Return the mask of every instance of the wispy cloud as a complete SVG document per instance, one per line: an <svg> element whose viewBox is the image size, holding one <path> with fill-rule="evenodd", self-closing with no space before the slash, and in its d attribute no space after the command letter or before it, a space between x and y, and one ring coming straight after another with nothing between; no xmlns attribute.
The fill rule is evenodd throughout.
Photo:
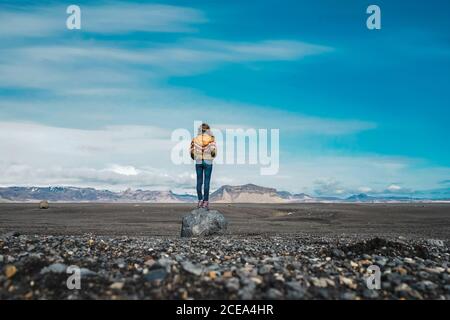
<svg viewBox="0 0 450 320"><path fill-rule="evenodd" d="M86 5L81 5L82 27L83 32L115 34L134 32L192 32L196 30L196 25L207 22L206 18L202 12L193 8L167 5L134 3L118 2L113 2L108 4ZM67 4L55 4L23 7L10 5L1 7L0 18L2 25L0 32L0 37L44 37L67 33L65 22L68 16L66 12Z"/></svg>
<svg viewBox="0 0 450 320"><path fill-rule="evenodd" d="M90 42L69 43L65 45L2 47L0 61L0 85L12 87L38 88L57 92L86 89L100 89L115 87L135 87L140 83L150 80L154 81L173 76L188 75L205 72L225 63L239 63L261 61L278 61L299 59L307 55L319 54L328 51L326 47L294 41L266 41L251 43L232 43L228 42L194 39L190 39L170 44L155 44L137 49Z"/></svg>

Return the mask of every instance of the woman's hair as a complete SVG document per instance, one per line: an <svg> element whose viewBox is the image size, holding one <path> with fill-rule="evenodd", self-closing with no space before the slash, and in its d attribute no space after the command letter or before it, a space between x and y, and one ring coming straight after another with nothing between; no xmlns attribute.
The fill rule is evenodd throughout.
<svg viewBox="0 0 450 320"><path fill-rule="evenodd" d="M201 134L207 133L206 134L210 135L213 139L214 141L214 137L211 131L210 127L207 123L203 123L199 126L198 131L199 136Z"/></svg>
<svg viewBox="0 0 450 320"><path fill-rule="evenodd" d="M201 128L202 133L206 132L206 131L210 130L210 126L206 123L202 123Z"/></svg>

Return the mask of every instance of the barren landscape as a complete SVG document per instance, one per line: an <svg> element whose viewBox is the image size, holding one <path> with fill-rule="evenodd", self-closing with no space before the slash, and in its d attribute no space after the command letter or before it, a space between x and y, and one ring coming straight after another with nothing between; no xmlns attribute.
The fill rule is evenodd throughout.
<svg viewBox="0 0 450 320"><path fill-rule="evenodd" d="M0 204L0 267L3 271L0 275L0 299L282 299L450 299L449 237L450 233L450 205L446 204L258 204L212 204L212 208L221 211L229 221L228 234L203 238L180 238L181 218L193 208L188 204L70 204L50 203L50 209L42 210L35 204ZM66 270L71 264L81 268L82 285L80 290L69 290L66 285L67 275ZM377 290L369 289L365 283L370 265L379 266L381 273L381 288Z"/></svg>
<svg viewBox="0 0 450 320"><path fill-rule="evenodd" d="M450 238L450 204L428 203L396 204L351 204L321 203L319 204L212 204L211 208L221 211L229 221L229 233L233 235L269 235L290 234L347 235L428 237L446 239ZM81 235L89 232L97 235L152 236L179 236L182 216L192 210L194 204L147 204L51 203L48 210L40 210L37 203L18 204L0 204L0 232L16 231L23 234L60 235Z"/></svg>

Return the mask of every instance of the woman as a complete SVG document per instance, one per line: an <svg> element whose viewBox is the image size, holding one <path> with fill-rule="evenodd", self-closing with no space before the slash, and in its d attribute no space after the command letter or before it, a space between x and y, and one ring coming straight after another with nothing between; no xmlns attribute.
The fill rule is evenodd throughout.
<svg viewBox="0 0 450 320"><path fill-rule="evenodd" d="M215 139L211 132L209 125L204 122L199 128L197 136L192 140L190 150L192 159L195 160L196 164L197 186L198 203L197 207L209 210L209 192L212 169L212 162L216 155L216 148ZM204 191L202 195L202 186L204 183Z"/></svg>

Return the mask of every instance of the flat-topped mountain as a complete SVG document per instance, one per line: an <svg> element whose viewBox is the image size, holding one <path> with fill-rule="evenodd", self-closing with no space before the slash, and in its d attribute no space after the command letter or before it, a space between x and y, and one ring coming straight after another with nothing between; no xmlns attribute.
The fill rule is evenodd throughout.
<svg viewBox="0 0 450 320"><path fill-rule="evenodd" d="M212 202L225 203L278 203L313 200L313 198L305 194L292 194L286 191L278 191L274 188L261 187L254 184L246 184L241 186L234 186L226 185L219 188L219 189L212 193L210 197Z"/></svg>

